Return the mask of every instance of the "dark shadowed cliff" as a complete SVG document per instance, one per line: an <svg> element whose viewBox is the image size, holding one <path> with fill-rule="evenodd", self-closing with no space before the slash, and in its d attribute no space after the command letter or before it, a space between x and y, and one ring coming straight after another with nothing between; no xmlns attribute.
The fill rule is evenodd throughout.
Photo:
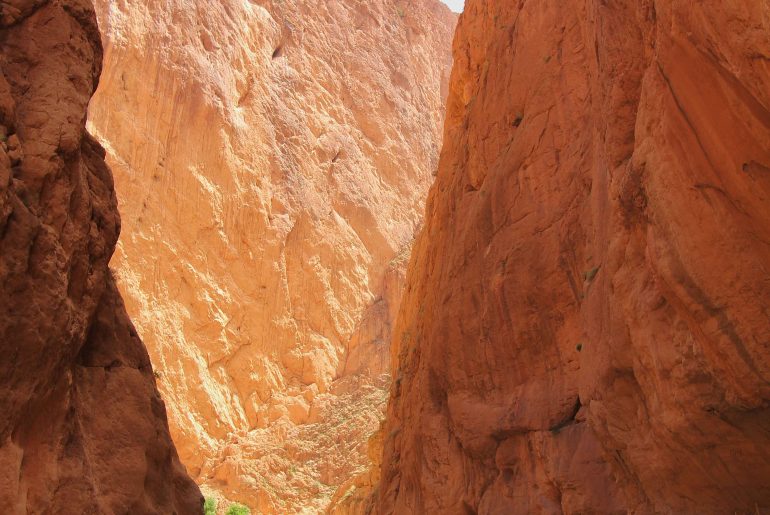
<svg viewBox="0 0 770 515"><path fill-rule="evenodd" d="M104 163L104 151L85 131L86 107L100 75L102 51L92 5L86 0L0 0L0 265L0 503L3 513L57 514L110 513L196 514L202 511L201 495L180 464L169 435L164 405L157 391L148 356L129 319L108 268L120 226L111 172Z"/></svg>

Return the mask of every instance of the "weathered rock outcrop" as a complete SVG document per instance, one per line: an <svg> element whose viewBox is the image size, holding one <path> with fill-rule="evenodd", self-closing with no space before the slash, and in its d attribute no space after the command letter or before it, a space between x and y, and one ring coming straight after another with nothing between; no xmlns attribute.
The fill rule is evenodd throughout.
<svg viewBox="0 0 770 515"><path fill-rule="evenodd" d="M378 427L387 396L390 323L400 298L406 259L437 164L451 59L450 46L456 17L439 1L280 0L198 2L190 0L95 1L105 48L105 73L89 112L90 127L107 149L109 162L115 171L125 229L115 261L118 284L160 375L159 386L168 403L171 430L184 463L203 485L265 512L321 509L337 487L366 465L367 436Z"/></svg>
<svg viewBox="0 0 770 515"><path fill-rule="evenodd" d="M85 131L86 107L100 75L102 50L92 5L87 0L0 0L0 301L0 503L3 513L34 514L128 513L191 514L202 511L202 496L179 462L168 431L164 405L157 391L149 358L127 315L108 268L120 227L112 176L104 161L104 150Z"/></svg>
<svg viewBox="0 0 770 515"><path fill-rule="evenodd" d="M445 138L437 180L429 195L425 227L415 246L394 338L393 359L398 361L384 434L384 460L377 509L383 513L760 513L770 509L770 212L770 6L753 0L590 0L575 2L468 0L456 36Z"/></svg>
<svg viewBox="0 0 770 515"><path fill-rule="evenodd" d="M326 510L326 515L355 515L372 513L377 498L373 494L379 486L381 470L381 465L383 450L383 420L379 429L369 437L367 452L370 462L368 470L348 480L339 487Z"/></svg>

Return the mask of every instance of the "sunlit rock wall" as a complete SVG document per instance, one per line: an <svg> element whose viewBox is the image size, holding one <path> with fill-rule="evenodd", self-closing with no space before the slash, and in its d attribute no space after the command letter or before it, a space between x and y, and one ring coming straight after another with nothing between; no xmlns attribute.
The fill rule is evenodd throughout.
<svg viewBox="0 0 770 515"><path fill-rule="evenodd" d="M120 194L124 228L115 263L119 285L138 330L148 345L168 407L172 432L184 463L203 485L266 513L324 506L335 487L365 466L367 436L377 428L384 403L391 321L398 306L411 241L423 215L425 197L437 166L455 17L441 2L311 0L197 2L190 0L96 1L105 49L105 74L90 109L90 126L107 150Z"/></svg>

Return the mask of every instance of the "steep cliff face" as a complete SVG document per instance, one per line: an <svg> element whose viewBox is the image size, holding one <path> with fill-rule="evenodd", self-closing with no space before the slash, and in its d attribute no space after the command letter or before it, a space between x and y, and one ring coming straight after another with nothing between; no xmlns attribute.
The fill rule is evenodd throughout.
<svg viewBox="0 0 770 515"><path fill-rule="evenodd" d="M429 196L425 228L415 246L394 339L393 359L398 361L384 434L384 462L377 508L384 513L752 513L770 509L770 226L770 5L752 0L565 2L468 0L455 41L445 140L437 179Z"/></svg>
<svg viewBox="0 0 770 515"><path fill-rule="evenodd" d="M0 487L0 505L5 513L167 513L192 514L202 510L202 496L179 462L168 431L164 405L156 388L148 356L129 319L108 268L120 227L112 176L104 161L104 150L85 131L86 108L101 71L102 50L92 5L84 0L0 0L0 298Z"/></svg>
<svg viewBox="0 0 770 515"><path fill-rule="evenodd" d="M437 164L451 56L451 39L456 18L439 0L419 1L299 0L201 3L188 0L95 1L105 46L105 73L89 112L90 127L107 149L109 162L116 172L125 229L116 260L118 284L161 377L158 383L168 403L172 432L185 465L205 485L265 512L320 508L340 484L365 465L367 435L377 428L386 398L390 326L400 298L406 259Z"/></svg>

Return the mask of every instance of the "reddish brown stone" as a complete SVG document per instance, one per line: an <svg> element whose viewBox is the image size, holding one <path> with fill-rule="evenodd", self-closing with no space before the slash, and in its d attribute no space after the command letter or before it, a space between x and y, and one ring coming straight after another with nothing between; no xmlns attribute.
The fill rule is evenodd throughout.
<svg viewBox="0 0 770 515"><path fill-rule="evenodd" d="M108 269L120 226L111 172L104 163L104 150L85 131L86 107L100 75L102 51L92 5L86 0L32 1L0 1L0 234L0 492L2 512L35 514L132 513L192 514L202 512L202 497L178 460L168 430L164 405L157 392L148 356L129 319Z"/></svg>
<svg viewBox="0 0 770 515"><path fill-rule="evenodd" d="M770 509L770 136L770 14L766 4L754 0L530 2L469 0L459 24L443 153L436 182L429 197L426 226L414 250L393 346L394 380L384 437L384 459L377 511L384 513L759 513Z"/></svg>

